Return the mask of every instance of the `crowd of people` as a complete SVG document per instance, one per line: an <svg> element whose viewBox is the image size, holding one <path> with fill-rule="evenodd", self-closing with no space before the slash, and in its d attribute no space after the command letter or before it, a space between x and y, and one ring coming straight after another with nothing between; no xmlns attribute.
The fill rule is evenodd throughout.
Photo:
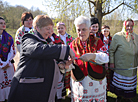
<svg viewBox="0 0 138 102"><path fill-rule="evenodd" d="M90 18L84 16L80 16L75 19L74 23L76 30L77 37L75 38L66 32L66 24L62 22L59 22L56 24L57 34L54 33L54 24L51 18L46 15L38 15L34 18L30 12L24 12L21 17L21 21L22 25L17 31L15 37L15 41L16 47L14 46L14 40L11 35L6 32L6 24L4 18L0 16L0 102L5 102L5 100L8 102L61 102L67 95L71 98L71 102L107 102L107 92L109 91L116 94L117 96L116 102L122 102L123 99L126 102L133 102L132 98L136 96L137 77L138 55L138 35L133 32L134 22L132 19L127 19L123 24L123 29L112 37L111 37L109 25L103 25L101 28L101 32L99 32L99 23L98 19L94 17ZM16 48L20 55L20 59L17 68L15 70L13 57L16 55Z"/></svg>

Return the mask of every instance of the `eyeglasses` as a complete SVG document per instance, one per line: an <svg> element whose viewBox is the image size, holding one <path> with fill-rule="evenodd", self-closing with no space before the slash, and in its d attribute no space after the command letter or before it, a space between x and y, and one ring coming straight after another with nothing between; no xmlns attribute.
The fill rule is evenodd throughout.
<svg viewBox="0 0 138 102"><path fill-rule="evenodd" d="M0 22L1 25L6 25L6 23Z"/></svg>

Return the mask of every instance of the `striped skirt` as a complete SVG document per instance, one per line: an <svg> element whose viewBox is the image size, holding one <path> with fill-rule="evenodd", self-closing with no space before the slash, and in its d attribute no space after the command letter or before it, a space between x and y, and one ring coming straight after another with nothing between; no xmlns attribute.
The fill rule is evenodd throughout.
<svg viewBox="0 0 138 102"><path fill-rule="evenodd" d="M123 76L119 74L118 74L115 72L114 72L112 81L110 85L110 91L114 93L118 96L126 98L131 98L136 96L136 92L137 80L137 75L130 77Z"/></svg>

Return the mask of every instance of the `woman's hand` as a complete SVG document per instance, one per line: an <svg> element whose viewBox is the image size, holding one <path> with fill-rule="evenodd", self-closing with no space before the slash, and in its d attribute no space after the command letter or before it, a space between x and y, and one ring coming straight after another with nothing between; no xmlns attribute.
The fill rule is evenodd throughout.
<svg viewBox="0 0 138 102"><path fill-rule="evenodd" d="M67 60L69 61L62 62L64 61L59 62L59 64L58 65L62 73L65 73L65 68L67 72L71 71L72 69L76 69L75 68L72 63L74 61L71 59Z"/></svg>
<svg viewBox="0 0 138 102"><path fill-rule="evenodd" d="M95 60L96 54L92 53L87 53L83 55L78 59L80 59L84 61Z"/></svg>
<svg viewBox="0 0 138 102"><path fill-rule="evenodd" d="M64 69L69 69L69 67L72 63L73 61L74 60L70 59L64 62L62 61L58 63L58 65L62 71Z"/></svg>
<svg viewBox="0 0 138 102"><path fill-rule="evenodd" d="M65 63L61 61L61 62L58 63L58 65L61 70L65 69Z"/></svg>
<svg viewBox="0 0 138 102"><path fill-rule="evenodd" d="M4 70L8 68L9 66L9 64L6 65L6 66L2 68Z"/></svg>
<svg viewBox="0 0 138 102"><path fill-rule="evenodd" d="M72 64L73 60L71 59L70 58L67 62L66 60L65 69L69 69L69 66Z"/></svg>

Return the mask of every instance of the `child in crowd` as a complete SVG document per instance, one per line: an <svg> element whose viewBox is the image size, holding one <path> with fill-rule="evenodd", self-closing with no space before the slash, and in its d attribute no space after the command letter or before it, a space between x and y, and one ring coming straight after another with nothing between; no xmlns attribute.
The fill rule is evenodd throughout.
<svg viewBox="0 0 138 102"><path fill-rule="evenodd" d="M59 38L62 40L65 45L70 45L70 44L74 39L71 35L67 34L66 29L66 27L64 23L62 22L58 22L56 26L56 27L58 34ZM65 78L65 86L67 90L68 95L70 96L70 72L66 72L65 75L66 73Z"/></svg>
<svg viewBox="0 0 138 102"><path fill-rule="evenodd" d="M109 50L108 52L112 38L110 35L110 27L106 25L105 25L104 26L103 25L101 29L101 33L100 37L104 44L103 48L105 52L105 53L109 54ZM110 80L112 73L113 72L109 69L108 68L108 64L110 63L105 63L106 72L107 82L107 91L111 90L110 89L110 82L111 78Z"/></svg>

